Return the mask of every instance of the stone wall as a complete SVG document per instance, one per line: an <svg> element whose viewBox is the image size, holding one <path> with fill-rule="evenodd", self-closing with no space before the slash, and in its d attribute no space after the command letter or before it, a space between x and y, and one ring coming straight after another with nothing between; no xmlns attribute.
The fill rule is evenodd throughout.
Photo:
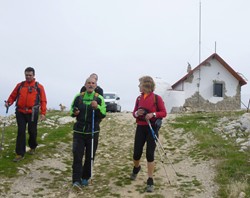
<svg viewBox="0 0 250 198"><path fill-rule="evenodd" d="M228 97L225 95L223 100L214 104L205 99L200 95L199 95L197 91L193 96L185 100L185 102L182 108L183 111L190 111L194 112L199 111L208 111L206 112L216 111L239 110L241 107L241 98L239 92L234 96L232 97Z"/></svg>

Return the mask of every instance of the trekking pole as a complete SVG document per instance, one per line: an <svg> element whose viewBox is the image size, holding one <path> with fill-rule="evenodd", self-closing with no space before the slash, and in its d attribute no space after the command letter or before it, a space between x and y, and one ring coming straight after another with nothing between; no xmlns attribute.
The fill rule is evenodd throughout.
<svg viewBox="0 0 250 198"><path fill-rule="evenodd" d="M149 120L146 120L150 128L151 132L152 135L156 145L158 153L159 153L162 165L167 179L169 184L171 184L170 180L167 173L166 169L164 165L164 161L162 157L162 153L160 151L158 144L157 140L158 141L156 138L158 137L155 135L155 133L151 125Z"/></svg>
<svg viewBox="0 0 250 198"><path fill-rule="evenodd" d="M1 143L0 150L3 150L4 136L5 128L6 124L6 120L8 112L9 107L10 106L6 107L6 111L5 118L3 125L2 134ZM5 103L7 102L6 100Z"/></svg>
<svg viewBox="0 0 250 198"><path fill-rule="evenodd" d="M94 129L95 131L94 127L95 125L94 123L95 111L93 108L92 115L92 136L91 151L91 175L90 173L91 183L92 183L93 176L93 172L94 158Z"/></svg>
<svg viewBox="0 0 250 198"><path fill-rule="evenodd" d="M164 155L168 160L172 168L177 176L178 176L178 175L171 161L167 156L167 153L160 142L153 129L150 122L148 120L148 123L150 127L152 134L152 136L153 134L158 143L161 149L164 154Z"/></svg>
<svg viewBox="0 0 250 198"><path fill-rule="evenodd" d="M150 128L152 135L154 139L159 153L161 157L162 163L164 164L162 157L165 156L169 162L177 177L178 175L171 161L167 156L167 154L165 150L160 142L153 129L149 120L146 120ZM160 152L160 148L164 154L164 155Z"/></svg>

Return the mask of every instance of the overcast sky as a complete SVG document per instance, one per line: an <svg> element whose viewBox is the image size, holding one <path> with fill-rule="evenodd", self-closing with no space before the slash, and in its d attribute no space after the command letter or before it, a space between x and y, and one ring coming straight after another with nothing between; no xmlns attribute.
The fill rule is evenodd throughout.
<svg viewBox="0 0 250 198"><path fill-rule="evenodd" d="M159 77L170 84L173 84L186 74L187 62L191 64L193 69L199 62L199 7L201 1L201 62L215 52L215 41L216 43L216 51L235 71L243 74L246 78L250 80L250 28L249 24L250 14L250 0L160 0L45 0L41 1L35 0L0 0L0 80L1 90L0 101L3 105L0 109L0 113L4 114L4 102L19 81L24 80L24 69L29 66L34 67L36 71L36 79L45 86L48 102L48 108L59 109L60 102L68 107L88 76L93 72L99 75L98 83L104 90L117 92L121 98L122 110L132 110L136 97L139 93L138 86L138 78L144 75L149 75L153 77ZM242 89L243 102L247 105L250 97L249 81ZM10 110L14 112L14 104Z"/></svg>

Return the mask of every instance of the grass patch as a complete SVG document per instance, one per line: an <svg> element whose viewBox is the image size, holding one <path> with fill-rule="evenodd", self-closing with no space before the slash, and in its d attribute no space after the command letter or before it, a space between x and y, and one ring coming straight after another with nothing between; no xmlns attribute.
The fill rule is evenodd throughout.
<svg viewBox="0 0 250 198"><path fill-rule="evenodd" d="M218 197L224 198L229 197L237 197L241 191L246 192L246 197L250 197L250 174L249 152L240 152L234 140L230 139L226 140L219 135L213 132L213 128L217 127L218 120L223 117L233 120L243 112L229 112L225 113L207 114L201 113L179 116L173 120L163 125L160 132L160 136L164 135L163 145L169 145L165 148L170 159L174 156L175 152L179 152L179 156L172 160L173 164L177 163L191 157L194 165L207 160L213 159L218 162L216 166L217 174L215 180L218 184L219 188ZM134 137L135 127L134 123L123 123L124 119L118 120L115 114L110 113L101 123L101 130L94 168L93 184L83 189L79 196L90 197L121 197L119 189L126 188L129 196L135 190L144 197L164 197L164 195L160 195L159 191L165 187L165 179L161 175L157 175L161 165L159 159L156 160L157 164L155 182L155 193L151 194L145 193L145 183L136 184L132 184L129 178L132 168L133 141ZM39 123L38 136L38 143L43 146L38 148L37 154L33 156L25 155L25 160L18 163L11 162L15 155L15 144L17 127L13 125L5 128L5 133L4 150L0 152L0 178L7 178L18 177L19 168L24 174L31 171L26 166L47 158L51 159L58 158L63 159L63 164L65 164L65 169L61 170L56 168L52 168L46 164L36 169L45 174L39 180L41 184L35 189L36 197L42 197L44 189L60 190L62 194L66 194L71 187L72 161L71 151L72 143L72 130L73 124L58 125L58 119L63 116L67 116L70 114L57 111L47 113L47 122ZM197 177L189 178L187 174L178 174L178 181L181 186L174 186L180 192L182 197L190 197L196 193L202 192L202 184ZM10 191L11 184L5 182L1 191L6 192ZM53 177L53 179L46 178L46 173ZM145 155L143 155L141 160L145 159ZM190 139L194 141L189 142Z"/></svg>
<svg viewBox="0 0 250 198"><path fill-rule="evenodd" d="M18 173L18 168L22 165L28 164L34 160L34 156L26 155L25 154L25 158L26 159L14 164L13 160L15 156L15 148L16 140L17 128L16 124L9 126L5 127L4 138L4 150L0 151L0 177L5 177L10 178L15 177ZM72 128L72 124L60 125L55 127L51 126L42 122L38 124L38 133L37 140L39 145L45 145L38 148L41 155L41 159L45 155L49 156L55 154L55 149L59 141L60 142L68 142L71 140ZM47 114L47 120L54 116L58 117L67 113L54 111ZM47 134L45 138L42 138L45 133ZM28 135L27 131L26 133L27 137ZM28 145L27 141L25 145Z"/></svg>
<svg viewBox="0 0 250 198"><path fill-rule="evenodd" d="M216 167L217 175L215 179L219 186L218 196L223 198L227 198L231 196L231 190L235 192L238 185L236 184L244 184L242 188L238 188L238 193L242 191L248 195L245 197L250 197L250 181L246 179L246 175L250 173L249 158L249 153L239 151L237 146L234 141L229 139L227 140L224 139L219 135L213 132L212 129L216 127L219 119L223 117L227 117L229 119L233 119L239 117L243 112L228 112L220 113L207 113L206 114L200 113L188 115L180 116L175 119L175 122L171 123L172 128L183 128L185 131L185 133L192 133L195 138L197 142L196 146L189 152L189 156L195 159L196 158L205 160L208 159L215 159L218 163ZM235 186L234 190L229 186Z"/></svg>

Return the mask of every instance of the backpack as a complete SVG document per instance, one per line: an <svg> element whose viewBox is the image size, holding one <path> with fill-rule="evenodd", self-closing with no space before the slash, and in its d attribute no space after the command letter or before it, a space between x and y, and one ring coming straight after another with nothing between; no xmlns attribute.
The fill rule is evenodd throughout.
<svg viewBox="0 0 250 198"><path fill-rule="evenodd" d="M85 92L81 92L80 95L79 100L79 104L82 103ZM95 94L93 100L96 100L98 98L99 94L100 93L95 92Z"/></svg>
<svg viewBox="0 0 250 198"><path fill-rule="evenodd" d="M33 86L34 88L37 92L37 93L34 106L40 105L40 88L38 86L39 82L35 82L35 86ZM17 97L16 104L17 106L18 102L20 91L24 85L25 81L22 81L20 86L18 88L17 93Z"/></svg>
<svg viewBox="0 0 250 198"><path fill-rule="evenodd" d="M83 103L83 99L85 92L81 92L79 97L78 104L79 105ZM99 95L99 93L95 92L93 100L96 100L96 102ZM102 119L100 116L100 123ZM74 109L75 111L75 106Z"/></svg>
<svg viewBox="0 0 250 198"><path fill-rule="evenodd" d="M155 120L155 124L156 128L155 127L156 132L159 131L160 127L161 129L162 122L162 118L158 118ZM156 111L158 111L159 110L158 105L158 95L156 94L154 94L154 103L156 107ZM140 95L137 99L136 105L138 106L138 102L139 102L141 96Z"/></svg>
<svg viewBox="0 0 250 198"><path fill-rule="evenodd" d="M159 110L158 105L158 95L156 94L154 94L154 103L156 107L157 112Z"/></svg>
<svg viewBox="0 0 250 198"><path fill-rule="evenodd" d="M158 95L156 94L154 94L154 103L156 107L157 112L159 110L158 105ZM137 99L136 105L138 106L138 102L139 102L141 96L140 95Z"/></svg>

